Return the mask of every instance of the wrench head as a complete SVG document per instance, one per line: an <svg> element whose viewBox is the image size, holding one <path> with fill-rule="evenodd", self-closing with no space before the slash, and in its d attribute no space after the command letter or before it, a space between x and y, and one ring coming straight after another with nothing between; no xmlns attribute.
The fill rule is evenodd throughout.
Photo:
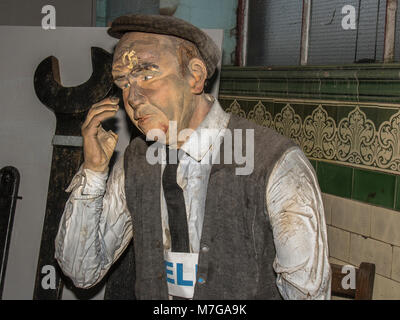
<svg viewBox="0 0 400 320"><path fill-rule="evenodd" d="M54 56L50 56L43 60L38 66L34 75L34 86L36 94L41 102L56 113L68 114L75 113L81 113L86 111L95 103L104 99L113 87L113 81L111 72L112 64L112 55L101 48L95 47L91 47L92 69L92 75L86 82L78 86L72 87L65 87L61 84L60 77L60 73L58 61Z"/></svg>

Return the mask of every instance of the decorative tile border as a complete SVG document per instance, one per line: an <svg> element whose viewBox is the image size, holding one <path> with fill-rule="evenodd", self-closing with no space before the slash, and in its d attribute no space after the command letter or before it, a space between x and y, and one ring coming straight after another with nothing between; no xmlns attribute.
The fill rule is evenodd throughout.
<svg viewBox="0 0 400 320"><path fill-rule="evenodd" d="M259 124L272 128L295 141L303 150L308 157L316 172L320 186L322 192L329 194L395 210L400 211L400 171L399 166L400 152L398 146L400 139L400 108L396 105L389 105L381 106L363 103L359 104L344 102L339 103L326 101L277 99L254 97L228 96L220 95L219 100L226 111L254 121Z"/></svg>
<svg viewBox="0 0 400 320"><path fill-rule="evenodd" d="M385 106L369 105L364 103L326 102L311 100L286 100L263 98L220 95L220 100L227 111L252 120L259 124L272 128L296 142L311 160L319 160L395 174L400 174L400 109L398 105ZM375 118L370 119L367 113Z"/></svg>

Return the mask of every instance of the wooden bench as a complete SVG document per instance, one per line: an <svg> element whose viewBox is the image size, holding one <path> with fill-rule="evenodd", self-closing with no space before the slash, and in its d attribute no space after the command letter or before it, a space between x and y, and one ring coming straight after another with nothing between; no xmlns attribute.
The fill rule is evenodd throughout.
<svg viewBox="0 0 400 320"><path fill-rule="evenodd" d="M342 285L342 281L344 277L348 275L348 272L342 272L343 265L331 264L332 276L331 292L332 296L337 296L359 300L372 300L374 282L375 274L375 264L364 262L362 262L358 268L354 267L355 268L356 278L355 289L344 289Z"/></svg>

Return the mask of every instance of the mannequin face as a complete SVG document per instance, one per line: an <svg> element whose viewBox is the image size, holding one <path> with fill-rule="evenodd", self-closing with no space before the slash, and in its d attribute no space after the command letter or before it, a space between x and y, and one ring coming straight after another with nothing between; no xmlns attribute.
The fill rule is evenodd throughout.
<svg viewBox="0 0 400 320"><path fill-rule="evenodd" d="M132 32L124 35L118 44L115 51L112 72L115 83L123 92L123 98L126 112L134 124L142 133L146 134L153 129L160 129L165 133L168 143L168 135L169 121L176 121L178 131L187 128L196 107L196 93L193 89L193 80L191 76L183 76L177 55L177 43L169 36L148 33Z"/></svg>

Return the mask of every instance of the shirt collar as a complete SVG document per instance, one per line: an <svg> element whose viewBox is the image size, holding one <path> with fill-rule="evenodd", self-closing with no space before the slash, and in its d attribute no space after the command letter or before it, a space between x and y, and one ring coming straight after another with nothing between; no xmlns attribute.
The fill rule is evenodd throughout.
<svg viewBox="0 0 400 320"><path fill-rule="evenodd" d="M196 129L190 136L186 142L181 146L181 149L194 159L197 161L201 161L210 149L215 143L217 138L221 133L222 130L226 129L230 118L230 114L224 111L220 105L217 99L214 99L214 102L210 110L204 119ZM209 95L208 99L212 99Z"/></svg>

